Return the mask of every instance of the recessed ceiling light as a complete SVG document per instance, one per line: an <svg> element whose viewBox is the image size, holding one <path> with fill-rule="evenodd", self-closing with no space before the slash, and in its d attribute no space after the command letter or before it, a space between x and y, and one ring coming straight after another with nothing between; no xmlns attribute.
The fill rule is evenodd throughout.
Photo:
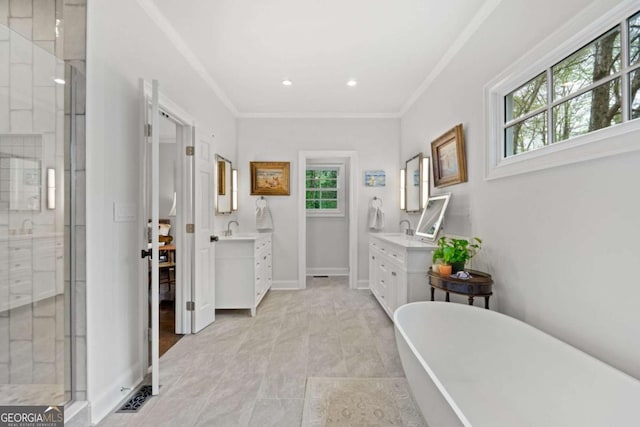
<svg viewBox="0 0 640 427"><path fill-rule="evenodd" d="M353 87L357 85L357 81L354 79L350 79L347 83L348 86Z"/></svg>
<svg viewBox="0 0 640 427"><path fill-rule="evenodd" d="M282 84L285 86L290 86L292 85L292 81L288 79L286 79L282 81Z"/></svg>
<svg viewBox="0 0 640 427"><path fill-rule="evenodd" d="M64 79L60 78L54 78L53 81L58 84L63 85L66 83Z"/></svg>

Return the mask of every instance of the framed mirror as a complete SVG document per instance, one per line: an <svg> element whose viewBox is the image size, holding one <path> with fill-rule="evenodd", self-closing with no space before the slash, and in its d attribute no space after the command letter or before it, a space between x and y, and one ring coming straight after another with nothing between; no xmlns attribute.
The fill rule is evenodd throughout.
<svg viewBox="0 0 640 427"><path fill-rule="evenodd" d="M439 232L441 230L444 217L451 195L448 194L428 198L416 230L415 234L435 242Z"/></svg>
<svg viewBox="0 0 640 427"><path fill-rule="evenodd" d="M232 184L232 162L222 156L216 155L216 214L230 214L232 211L232 195L233 191Z"/></svg>
<svg viewBox="0 0 640 427"><path fill-rule="evenodd" d="M405 171L405 209L407 213L418 213L422 211L425 202L429 196L429 158L424 156L420 153L406 161Z"/></svg>

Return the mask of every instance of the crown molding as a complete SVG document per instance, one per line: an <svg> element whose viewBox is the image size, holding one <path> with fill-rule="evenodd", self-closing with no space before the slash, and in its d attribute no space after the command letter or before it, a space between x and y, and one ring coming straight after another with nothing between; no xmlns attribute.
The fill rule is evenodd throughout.
<svg viewBox="0 0 640 427"><path fill-rule="evenodd" d="M480 26L503 0L486 0L468 24L451 45L440 60L413 94L407 100L398 114L401 117L405 115L407 111L411 108L420 97L430 86L449 64Z"/></svg>
<svg viewBox="0 0 640 427"><path fill-rule="evenodd" d="M231 113L237 117L239 113L236 107L226 94L208 72L205 67L167 19L157 7L152 0L136 0L146 14L152 20L171 42L196 72L212 90Z"/></svg>
<svg viewBox="0 0 640 427"><path fill-rule="evenodd" d="M248 112L244 113L240 113L236 116L239 118L255 118L302 119L398 119L402 117L399 113L340 113L330 112L308 113L295 113L291 112L273 113L267 113Z"/></svg>

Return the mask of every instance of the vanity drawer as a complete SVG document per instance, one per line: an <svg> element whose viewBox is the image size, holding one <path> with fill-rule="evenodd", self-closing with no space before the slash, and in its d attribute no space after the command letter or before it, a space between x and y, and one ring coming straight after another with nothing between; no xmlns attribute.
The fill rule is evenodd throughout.
<svg viewBox="0 0 640 427"><path fill-rule="evenodd" d="M397 249L393 247L388 247L386 251L386 255L392 260L398 263L403 264L405 263L406 257L406 252L402 250Z"/></svg>
<svg viewBox="0 0 640 427"><path fill-rule="evenodd" d="M256 254L257 254L271 246L271 237L269 236L267 237L261 238L256 240L255 243L255 250Z"/></svg>

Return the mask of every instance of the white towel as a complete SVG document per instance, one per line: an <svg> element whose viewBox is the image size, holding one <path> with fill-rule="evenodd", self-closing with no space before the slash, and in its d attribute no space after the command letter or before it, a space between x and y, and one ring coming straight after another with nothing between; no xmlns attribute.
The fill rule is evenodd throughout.
<svg viewBox="0 0 640 427"><path fill-rule="evenodd" d="M273 230L273 223L271 214L270 210L268 206L262 207L257 207L256 212L256 230Z"/></svg>
<svg viewBox="0 0 640 427"><path fill-rule="evenodd" d="M384 213L381 208L382 207L376 206L372 206L369 210L369 228L373 230L380 231L384 229Z"/></svg>

